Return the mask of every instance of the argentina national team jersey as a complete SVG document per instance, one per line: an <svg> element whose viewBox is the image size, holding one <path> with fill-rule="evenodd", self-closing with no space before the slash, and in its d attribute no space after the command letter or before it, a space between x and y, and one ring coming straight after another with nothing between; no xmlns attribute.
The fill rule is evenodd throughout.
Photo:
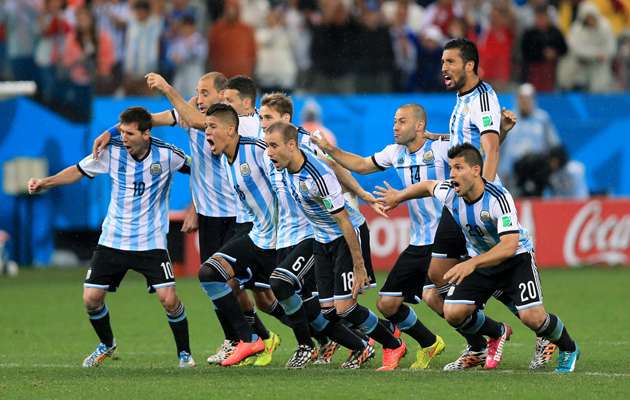
<svg viewBox="0 0 630 400"><path fill-rule="evenodd" d="M457 102L450 119L450 147L464 143L470 143L481 151L481 137L483 133L495 134L499 135L500 129L501 111L497 96L491 86L480 80L478 84L471 90L463 94L458 94Z"/></svg>
<svg viewBox="0 0 630 400"><path fill-rule="evenodd" d="M357 229L366 221L361 213L346 204L342 194L342 189L332 169L311 151L302 147L302 152L305 162L301 170L293 174L289 173L286 169L282 171L286 178L294 198L311 223L315 234L315 240L321 243L328 243L344 235L331 215L345 208L348 212L353 228Z"/></svg>
<svg viewBox="0 0 630 400"><path fill-rule="evenodd" d="M382 170L394 167L402 183L405 188L423 180L446 180L450 171L448 165L448 139L441 138L437 140L427 139L425 143L419 150L412 154L408 153L406 146L395 144L390 144L383 150L373 155L372 159L375 165ZM410 244L416 246L423 246L432 244L442 211L442 205L439 200L431 197L419 199L414 199L407 202L411 221L411 231Z"/></svg>
<svg viewBox="0 0 630 400"><path fill-rule="evenodd" d="M257 139L262 138L263 134L260 122L260 117L257 109L255 111L249 114L239 115L239 123L238 134L243 137L251 137ZM237 223L253 222L253 218L245 208L240 200L235 196L236 203L237 219Z"/></svg>
<svg viewBox="0 0 630 400"><path fill-rule="evenodd" d="M513 233L519 233L519 244L515 255L532 251L532 242L530 233L518 223L517 211L511 194L504 188L493 183L487 182L484 178L485 188L483 195L472 204L467 204L463 198L457 196L450 181L443 181L435 186L433 195L443 203L451 212L455 220L462 229L466 237L468 254L472 257L485 253L498 244L502 235Z"/></svg>
<svg viewBox="0 0 630 400"><path fill-rule="evenodd" d="M213 155L205 136L205 132L191 127L187 131L191 152L191 182L193 199L197 212L202 215L209 217L232 217L236 216L236 201L226 175L224 166L219 157ZM173 110L175 120L179 122L179 115L176 110Z"/></svg>
<svg viewBox="0 0 630 400"><path fill-rule="evenodd" d="M223 154L221 157L227 172L229 182L239 201L250 216L254 225L249 235L255 245L263 249L276 249L277 199L269 177L270 160L264 154L267 147L266 143L261 139L256 139L248 137L240 137L232 165Z"/></svg>
<svg viewBox="0 0 630 400"><path fill-rule="evenodd" d="M166 249L167 244L166 237L169 228L168 209L168 199L174 171L189 173L190 161L183 151L156 138L152 138L149 151L143 160L137 161L129 154L119 138L110 139L108 146L100 152L97 161L89 155L77 165L80 171L89 178L94 178L97 174L109 173L112 181L111 199L108 214L103 223L99 244L108 247L121 250L140 251L159 249Z"/></svg>

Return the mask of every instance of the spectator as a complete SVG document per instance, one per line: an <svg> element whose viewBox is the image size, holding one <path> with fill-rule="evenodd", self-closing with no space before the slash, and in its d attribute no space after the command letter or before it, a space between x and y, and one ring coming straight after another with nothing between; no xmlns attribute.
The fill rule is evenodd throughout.
<svg viewBox="0 0 630 400"><path fill-rule="evenodd" d="M421 31L423 27L422 22L423 20L424 8L414 1L410 0L387 0L382 3L381 11L390 25L402 15L404 8L404 15L405 19L402 23L408 27L412 32L417 33Z"/></svg>
<svg viewBox="0 0 630 400"><path fill-rule="evenodd" d="M312 98L308 98L305 102L301 112L301 126L307 131L312 133L318 131L334 146L338 145L335 135L330 130L325 127L321 121L321 116L322 110L320 105Z"/></svg>
<svg viewBox="0 0 630 400"><path fill-rule="evenodd" d="M121 87L123 80L123 62L125 51L125 35L130 12L129 6L127 2L123 0L92 0L92 9L100 32L107 31L112 39L114 51L114 63L108 84L102 85L97 83L96 94L108 95L114 93L117 89Z"/></svg>
<svg viewBox="0 0 630 400"><path fill-rule="evenodd" d="M64 13L65 5L63 0L47 0L38 17L37 23L41 32L41 37L37 45L35 52L35 61L39 70L41 90L42 95L45 102L51 102L55 96L55 91L58 68L60 66L66 40L66 36L71 32L72 28Z"/></svg>
<svg viewBox="0 0 630 400"><path fill-rule="evenodd" d="M312 21L317 14L317 7L313 2L298 0L289 0L288 7L285 18L289 35L293 38L292 42L292 51L298 72L297 85L299 89L304 89L308 86L309 76L309 72L312 66L311 52L312 34L311 29Z"/></svg>
<svg viewBox="0 0 630 400"><path fill-rule="evenodd" d="M238 0L240 7L240 18L242 22L254 28L261 28L265 26L265 19L271 9L269 0ZM279 4L279 1L274 1L274 4Z"/></svg>
<svg viewBox="0 0 630 400"><path fill-rule="evenodd" d="M204 75L205 65L208 52L207 43L204 37L196 31L195 24L195 17L192 15L183 15L177 23L177 32L176 36L172 38L169 48L168 58L175 67L173 86L177 92L185 96L193 96L196 94L197 78Z"/></svg>
<svg viewBox="0 0 630 400"><path fill-rule="evenodd" d="M40 80L36 78L38 73L34 58L35 45L38 37L37 17L44 4L43 0L5 0L0 5L3 8L6 27L6 53L12 72L12 78L15 80Z"/></svg>
<svg viewBox="0 0 630 400"><path fill-rule="evenodd" d="M437 0L427 7L423 16L423 20L422 24L423 28L429 26L438 26L442 32L442 34L447 35L450 23L455 18L464 17L464 11L461 5L454 0Z"/></svg>
<svg viewBox="0 0 630 400"><path fill-rule="evenodd" d="M189 0L172 0L167 4L168 8L164 11L164 29L160 41L160 49L159 72L168 82L172 81L177 67L172 61L170 57L171 51L170 49L174 41L178 39L179 34L180 22L184 16L191 17L195 21L196 10L189 5ZM193 30L195 29L193 21ZM195 78L192 78L196 82Z"/></svg>
<svg viewBox="0 0 630 400"><path fill-rule="evenodd" d="M555 87L556 68L560 57L567 53L567 46L563 36L559 29L552 24L551 18L546 7L536 8L535 17L535 22L533 27L525 31L521 41L521 47L524 63L524 68L523 75L526 81L530 82L540 92L552 92Z"/></svg>
<svg viewBox="0 0 630 400"><path fill-rule="evenodd" d="M98 31L91 10L85 8L76 12L77 24L75 32L68 36L63 57L63 65L69 75L70 87L66 93L74 111L89 115L91 100L92 82L101 82L101 87L107 82L111 82L110 78L115 56L111 37L107 31Z"/></svg>
<svg viewBox="0 0 630 400"><path fill-rule="evenodd" d="M418 65L418 39L416 34L408 22L408 13L410 8L407 2L404 1L390 2L396 5L395 13L390 21L390 33L391 37L395 63L398 78L395 86L395 90L401 92L412 92L417 90L418 82L417 84L418 75L417 71Z"/></svg>
<svg viewBox="0 0 630 400"><path fill-rule="evenodd" d="M297 80L297 68L292 49L292 39L286 25L284 13L282 8L276 8L267 14L265 27L256 29L256 40L258 51L258 57L256 63L255 71L256 83L262 93L281 92L289 94L294 90Z"/></svg>
<svg viewBox="0 0 630 400"><path fill-rule="evenodd" d="M515 19L509 3L496 0L491 9L488 21L483 27L477 42L480 60L480 76L483 80L488 82L496 91L505 91L509 89L511 82Z"/></svg>
<svg viewBox="0 0 630 400"><path fill-rule="evenodd" d="M152 90L148 88L144 76L150 72L157 71L158 67L159 49L159 43L164 23L163 18L154 12L152 14L152 7L150 2L146 0L137 0L134 5L128 22L125 43L124 74L124 78L125 94L130 95L148 96L153 95Z"/></svg>
<svg viewBox="0 0 630 400"><path fill-rule="evenodd" d="M380 3L376 0L369 0L364 3L365 7L361 20L360 29L356 42L358 54L358 60L355 71L357 75L356 90L360 93L384 93L391 92L393 88L393 64L394 56L389 28L383 23L384 19L380 11Z"/></svg>
<svg viewBox="0 0 630 400"><path fill-rule="evenodd" d="M420 91L430 92L445 91L444 79L442 73L441 61L443 52L443 46L446 41L440 29L435 26L428 26L421 32L420 37L418 55L418 75Z"/></svg>
<svg viewBox="0 0 630 400"><path fill-rule="evenodd" d="M560 145L560 140L557 134L556 129L548 113L537 106L536 97L536 91L533 85L527 82L517 89L517 106L515 112L518 121L505 140L501 147L501 155L498 168L498 174L506 187L515 194L535 194L540 195L546 183L547 174L544 167L541 179L536 176L541 172L539 166L547 164L541 160L546 159L548 151L553 147ZM516 184L519 179L515 166L519 161L521 166L526 167L520 174L520 185ZM536 182L536 189L527 181Z"/></svg>
<svg viewBox="0 0 630 400"><path fill-rule="evenodd" d="M545 10L550 19L551 25L558 27L558 13L556 7L549 3L548 0L526 0L528 1L517 9L518 26L520 30L525 31L535 26L536 22L536 15L539 10Z"/></svg>
<svg viewBox="0 0 630 400"><path fill-rule="evenodd" d="M238 0L226 0L225 4L223 17L216 22L209 31L209 57L212 67L207 69L223 73L228 79L238 75L253 76L254 68L257 56L255 36L253 27L245 23L240 20L240 8Z"/></svg>
<svg viewBox="0 0 630 400"><path fill-rule="evenodd" d="M589 191L585 176L585 167L583 163L569 159L565 149L561 145L550 149L548 161L549 159L550 174L548 180L549 187L545 194L557 197L580 199L585 199L589 197Z"/></svg>
<svg viewBox="0 0 630 400"><path fill-rule="evenodd" d="M607 20L603 18L595 5L589 1L583 1L579 6L577 19L572 25L567 37L568 53L560 62L558 69L557 80L559 88L566 90L586 89L591 92L610 92L612 88L612 61L616 54L617 46L616 38Z"/></svg>

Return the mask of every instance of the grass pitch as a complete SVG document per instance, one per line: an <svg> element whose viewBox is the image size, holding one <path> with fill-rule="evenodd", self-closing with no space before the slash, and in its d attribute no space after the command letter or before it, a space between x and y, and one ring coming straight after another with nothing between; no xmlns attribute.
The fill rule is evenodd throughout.
<svg viewBox="0 0 630 400"><path fill-rule="evenodd" d="M629 305L630 269L593 269L541 270L546 309L559 315L583 352L575 373L564 375L550 374L556 363L556 356L545 371L529 371L528 366L533 354L535 335L525 327L500 304L492 299L486 310L488 316L510 323L515 333L505 347L503 361L495 371L442 372L442 367L457 358L465 345L463 339L423 304L414 307L419 317L432 331L444 337L446 350L425 371L408 371L419 345L403 335L410 347L398 371L377 372L382 354L377 347L377 357L366 368L355 371L340 371L339 367L349 354L344 348L336 353L332 365L309 365L305 370L289 371L283 368L297 346L291 331L269 316L261 315L268 328L281 335L282 341L271 366L231 368L209 366L205 361L222 341L222 335L208 298L194 279L178 279L178 292L186 307L190 326L192 352L198 366L187 369L178 369L174 341L163 310L155 296L146 294L146 284L140 275L130 271L117 293L109 294L107 300L113 328L119 347L118 360L106 359L99 368L85 369L80 364L98 343L82 304L82 283L86 268L63 269L23 269L16 278L0 277L0 399L25 398L79 399L84 398L147 398L304 399L492 399L630 399L630 341L627 336L630 331ZM377 290L371 290L359 302L375 310ZM386 276L379 275L379 284Z"/></svg>

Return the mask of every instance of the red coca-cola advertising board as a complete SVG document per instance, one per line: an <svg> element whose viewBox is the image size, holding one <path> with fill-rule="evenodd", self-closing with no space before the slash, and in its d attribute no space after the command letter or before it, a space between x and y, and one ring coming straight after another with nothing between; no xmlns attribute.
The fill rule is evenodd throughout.
<svg viewBox="0 0 630 400"><path fill-rule="evenodd" d="M621 199L594 198L586 201L548 200L516 200L520 223L533 235L537 263L539 267L574 267L584 265L630 265L630 199ZM408 245L410 227L408 213L406 207L399 207L391 212L388 219L379 216L366 206L362 206L362 212L366 216L371 232L371 241L372 259L375 269L384 270L390 269L400 253Z"/></svg>

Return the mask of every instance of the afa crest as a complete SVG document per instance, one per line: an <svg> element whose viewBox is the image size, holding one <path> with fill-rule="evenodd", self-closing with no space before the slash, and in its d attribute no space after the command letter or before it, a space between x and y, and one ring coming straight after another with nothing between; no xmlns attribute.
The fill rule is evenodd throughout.
<svg viewBox="0 0 630 400"><path fill-rule="evenodd" d="M428 149L423 155L423 159L425 163L430 163L434 161L435 159L435 157L432 149Z"/></svg>
<svg viewBox="0 0 630 400"><path fill-rule="evenodd" d="M304 181L300 181L299 184L299 188L302 193L307 193L308 191L308 189Z"/></svg>
<svg viewBox="0 0 630 400"><path fill-rule="evenodd" d="M480 216L481 220L485 223L489 223L491 221L491 217L490 214L488 210L485 209L481 211Z"/></svg>
<svg viewBox="0 0 630 400"><path fill-rule="evenodd" d="M462 110L462 115L464 115L468 114L469 110L468 104L465 104L463 109Z"/></svg>
<svg viewBox="0 0 630 400"><path fill-rule="evenodd" d="M251 170L248 164L249 163L244 163L240 165L240 169L242 176L248 176L251 174Z"/></svg>
<svg viewBox="0 0 630 400"><path fill-rule="evenodd" d="M151 175L156 176L161 174L162 172L162 167L160 163L152 163L150 167L150 171Z"/></svg>

